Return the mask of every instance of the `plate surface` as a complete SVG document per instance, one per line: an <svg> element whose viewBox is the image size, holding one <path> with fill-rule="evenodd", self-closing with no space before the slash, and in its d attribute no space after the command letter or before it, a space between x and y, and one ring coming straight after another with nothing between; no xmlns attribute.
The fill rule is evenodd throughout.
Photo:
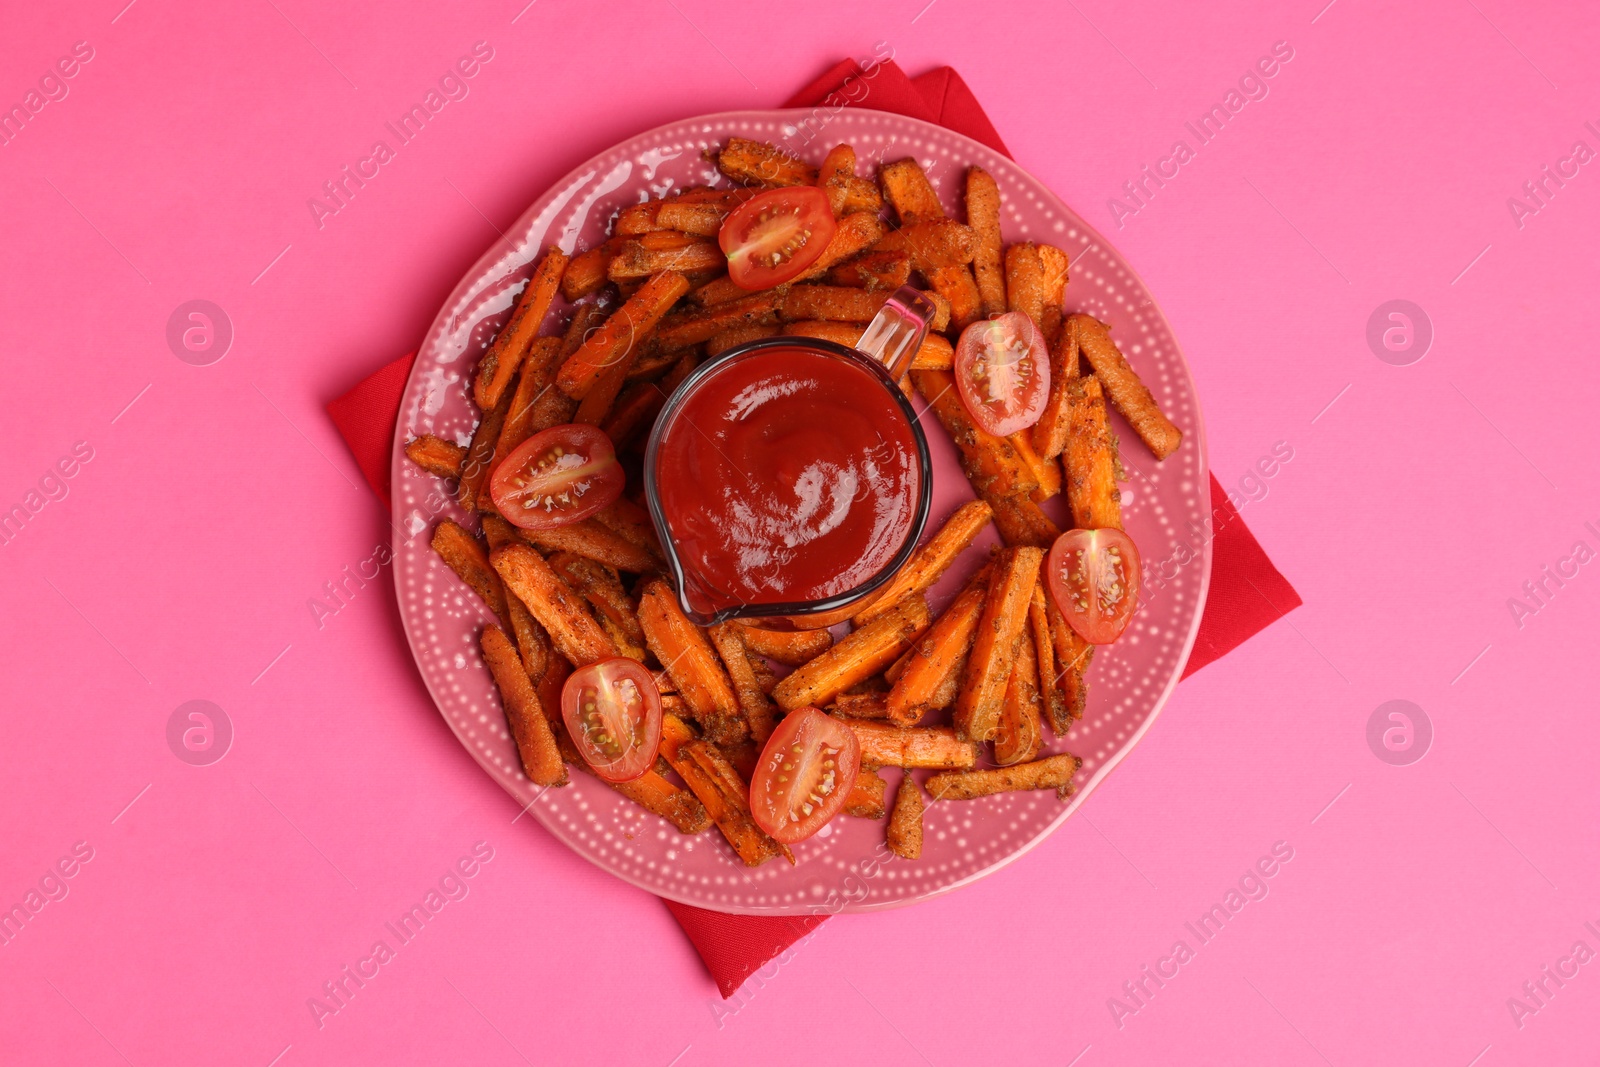
<svg viewBox="0 0 1600 1067"><path fill-rule="evenodd" d="M401 615L419 669L444 718L479 764L553 834L595 865L657 895L712 910L753 914L807 914L880 909L912 903L970 883L1018 857L1058 827L1137 743L1176 684L1196 633L1210 573L1210 501L1202 418L1191 378L1171 331L1142 282L1104 239L1035 179L995 151L943 127L888 113L848 107L805 129L803 111L745 111L704 116L657 128L606 151L573 171L542 196L470 270L443 306L419 351L402 403L392 457L393 517L399 532L394 571ZM554 243L570 253L597 244L620 208L691 184L727 184L701 153L735 135L775 143L815 164L837 142L854 144L864 174L883 161L913 156L923 164L950 213L959 217L964 168L977 163L995 177L1001 192L1004 239L1053 243L1073 258L1065 305L1109 323L1125 354L1186 438L1178 452L1159 464L1114 414L1128 476L1123 503L1125 526L1141 548L1147 579L1145 602L1121 642L1098 651L1089 672L1089 707L1066 741L1051 739L1047 752L1070 751L1084 758L1076 795L1065 805L1049 790L930 805L921 860L898 861L883 846L883 822L841 817L795 850L796 867L776 859L755 870L745 869L715 830L687 838L588 775L574 771L569 787L542 791L522 774L493 683L478 653L477 634L493 616L430 549L426 531L444 516L472 526L438 479L419 470L403 455L404 442L423 432L466 443L477 417L468 393L476 360L503 323L542 249ZM947 435L935 425L928 434L935 472L928 535L971 494ZM990 530L929 597L937 612L996 540ZM1204 541L1193 557L1175 554L1178 544ZM1065 508L1057 497L1045 507L1060 523ZM891 799L899 775L886 768Z"/></svg>

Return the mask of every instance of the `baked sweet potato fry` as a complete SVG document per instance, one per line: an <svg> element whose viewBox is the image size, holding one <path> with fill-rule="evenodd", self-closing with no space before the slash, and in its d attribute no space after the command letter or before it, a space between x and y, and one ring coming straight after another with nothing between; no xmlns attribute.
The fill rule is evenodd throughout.
<svg viewBox="0 0 1600 1067"><path fill-rule="evenodd" d="M512 544L495 550L490 557L494 568L510 591L521 600L550 637L555 648L573 664L581 667L618 654L609 636L588 611L582 599L549 565L543 557L526 545Z"/></svg>
<svg viewBox="0 0 1600 1067"><path fill-rule="evenodd" d="M910 257L902 252L866 252L831 269L827 276L828 284L857 287L872 290L883 289L892 290L909 283L911 270Z"/></svg>
<svg viewBox="0 0 1600 1067"><path fill-rule="evenodd" d="M934 774L924 785L934 801L973 799L1002 792L1041 789L1055 789L1068 795L1072 792L1071 779L1081 767L1082 759L1070 754L1060 754L1010 767L987 770Z"/></svg>
<svg viewBox="0 0 1600 1067"><path fill-rule="evenodd" d="M968 583L918 642L914 644L886 700L886 718L895 724L907 726L915 724L933 707L936 697L946 680L957 674L974 640L979 621L987 601L989 568L985 568Z"/></svg>
<svg viewBox="0 0 1600 1067"><path fill-rule="evenodd" d="M791 710L808 705L821 707L846 690L880 672L902 654L928 627L930 619L925 597L915 594L903 598L893 609L852 633L828 650L795 670L778 684L773 695L781 708Z"/></svg>
<svg viewBox="0 0 1600 1067"><path fill-rule="evenodd" d="M557 376L557 385L567 396L580 400L587 394L606 367L625 358L653 332L657 324L676 301L688 291L690 283L681 273L666 271L652 278L597 330L592 333L562 365Z"/></svg>
<svg viewBox="0 0 1600 1067"><path fill-rule="evenodd" d="M517 649L499 628L491 625L484 630L480 642L483 655L501 695L505 713L525 773L535 784L548 787L565 785L568 780L565 766L554 735L532 683L524 669Z"/></svg>
<svg viewBox="0 0 1600 1067"><path fill-rule="evenodd" d="M965 196L968 223L975 235L973 270L981 299L981 314L987 317L1007 311L1005 280L1002 264L1003 253L1000 220L1000 198L997 182L985 171L975 165L967 171Z"/></svg>
<svg viewBox="0 0 1600 1067"><path fill-rule="evenodd" d="M1036 245L1029 243L1011 245L1005 252L1005 274L1008 310L1026 313L1036 327L1041 327L1045 294L1042 262Z"/></svg>
<svg viewBox="0 0 1600 1067"><path fill-rule="evenodd" d="M468 450L464 447L431 434L424 434L408 442L405 449L408 457L422 470L440 477L454 478L459 476Z"/></svg>
<svg viewBox="0 0 1600 1067"><path fill-rule="evenodd" d="M445 519L436 526L431 541L432 547L440 557L483 601L503 624L509 625L505 591L499 577L490 564L489 555L476 537L452 520Z"/></svg>
<svg viewBox="0 0 1600 1067"><path fill-rule="evenodd" d="M847 796L842 810L846 814L856 817L876 820L884 818L887 812L885 803L886 791L886 781L875 771L863 767L859 772L851 791Z"/></svg>
<svg viewBox="0 0 1600 1067"><path fill-rule="evenodd" d="M529 543L547 551L567 551L630 573L640 574L658 571L663 563L653 553L591 518L554 528L539 530L522 530L520 536Z"/></svg>
<svg viewBox="0 0 1600 1067"><path fill-rule="evenodd" d="M1065 450L1070 432L1069 384L1079 375L1079 348L1076 322L1069 316L1062 324L1058 338L1051 347L1051 383L1046 405L1039 421L1032 429L1032 440L1036 451L1043 459L1053 459Z"/></svg>
<svg viewBox="0 0 1600 1067"><path fill-rule="evenodd" d="M908 768L961 769L975 767L981 748L976 742L959 739L953 728L946 726L918 727L901 727L878 722L853 719L839 719L852 729L860 745L862 762L885 766L896 766Z"/></svg>
<svg viewBox="0 0 1600 1067"><path fill-rule="evenodd" d="M735 623L741 638L750 650L758 655L792 667L797 667L817 657L833 645L832 634L826 629L783 631L766 629L741 623Z"/></svg>
<svg viewBox="0 0 1600 1067"><path fill-rule="evenodd" d="M469 511L477 510L480 492L490 472L497 442L512 402L513 392L505 392L495 407L482 413L462 465L457 491L460 506Z"/></svg>
<svg viewBox="0 0 1600 1067"><path fill-rule="evenodd" d="M994 739L994 760L1003 767L1033 760L1042 748L1042 711L1037 658L1030 625L1025 625L1023 633L1017 644L1017 652L1002 704L998 731Z"/></svg>
<svg viewBox="0 0 1600 1067"><path fill-rule="evenodd" d="M912 775L908 771L903 776L896 793L893 809L886 831L886 843L891 852L904 859L919 859L922 851L923 837L923 815L925 807L921 791Z"/></svg>
<svg viewBox="0 0 1600 1067"><path fill-rule="evenodd" d="M675 682L691 714L702 726L711 740L719 744L732 744L748 736L749 727L734 687L705 634L684 614L670 585L659 578L647 584L641 594L638 616L648 646Z"/></svg>
<svg viewBox="0 0 1600 1067"><path fill-rule="evenodd" d="M1069 317L1077 322L1079 343L1083 354L1100 380L1107 396L1159 461L1178 449L1183 434L1161 411L1150 391L1127 362L1111 338L1107 327L1091 316L1075 314Z"/></svg>
<svg viewBox="0 0 1600 1067"><path fill-rule="evenodd" d="M933 221L920 222L886 234L874 245L877 251L904 252L909 256L912 267L925 273L939 268L960 266L971 262L974 254L975 239L972 230L966 225L947 219L938 219Z"/></svg>
<svg viewBox="0 0 1600 1067"><path fill-rule="evenodd" d="M497 335L480 361L474 385L474 399L480 409L486 411L497 406L514 379L529 348L547 315L569 261L567 256L559 247L551 247L544 254L519 298L509 321Z"/></svg>
<svg viewBox="0 0 1600 1067"><path fill-rule="evenodd" d="M910 372L913 383L960 450L963 470L979 495L987 498L1026 495L1039 488L1038 480L1028 469L1010 440L989 433L976 425L957 391L953 374L946 370L915 369Z"/></svg>
<svg viewBox="0 0 1600 1067"><path fill-rule="evenodd" d="M753 867L788 851L761 831L750 815L747 788L727 760L713 746L697 738L688 724L674 714L663 715L661 754L690 788L743 862Z"/></svg>
<svg viewBox="0 0 1600 1067"><path fill-rule="evenodd" d="M1055 647L1049 619L1042 579L1035 587L1030 605L1028 633L1023 640L1033 642L1043 716L1058 737L1064 737L1070 728L1071 714L1063 687L1059 683Z"/></svg>
<svg viewBox="0 0 1600 1067"><path fill-rule="evenodd" d="M1023 547L1004 549L997 559L963 682L963 690L955 708L954 723L960 737L977 741L991 740L996 734L1008 681L1016 662L1018 645L1028 619L1028 611L1044 554L1039 548Z"/></svg>
<svg viewBox="0 0 1600 1067"><path fill-rule="evenodd" d="M717 155L716 165L723 174L737 183L768 188L816 184L817 170L795 157L770 144L731 136L727 143Z"/></svg>
<svg viewBox="0 0 1600 1067"><path fill-rule="evenodd" d="M975 500L964 504L949 516L938 530L911 558L885 587L874 601L855 616L852 620L858 627L889 611L906 595L926 592L940 579L954 561L989 524L992 518L992 509L985 501Z"/></svg>
<svg viewBox="0 0 1600 1067"><path fill-rule="evenodd" d="M710 628L708 634L732 684L755 745L764 747L775 725L773 707L752 666L741 628L731 623L722 623Z"/></svg>
<svg viewBox="0 0 1600 1067"><path fill-rule="evenodd" d="M1085 529L1121 528L1120 493L1116 478L1118 468L1117 439L1108 426L1106 405L1098 375L1088 375L1071 381L1068 391L1071 431L1063 458L1067 474L1067 495L1074 526Z"/></svg>

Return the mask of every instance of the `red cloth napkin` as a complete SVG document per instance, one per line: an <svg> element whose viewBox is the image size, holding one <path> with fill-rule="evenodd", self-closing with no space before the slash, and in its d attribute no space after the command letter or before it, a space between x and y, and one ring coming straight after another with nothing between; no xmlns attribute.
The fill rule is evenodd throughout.
<svg viewBox="0 0 1600 1067"><path fill-rule="evenodd" d="M1303 602L1271 562L1212 476L1213 544L1211 584L1197 639L1183 677L1221 657ZM958 131L1009 157L1009 151L968 86L952 68L942 67L911 80L892 60L866 70L846 59L786 101L785 108L861 106L916 117ZM664 901L701 956L725 998L731 996L751 974L823 922L826 916L767 917L731 915ZM415 353L386 365L326 408L375 492L389 504L390 453L402 395Z"/></svg>

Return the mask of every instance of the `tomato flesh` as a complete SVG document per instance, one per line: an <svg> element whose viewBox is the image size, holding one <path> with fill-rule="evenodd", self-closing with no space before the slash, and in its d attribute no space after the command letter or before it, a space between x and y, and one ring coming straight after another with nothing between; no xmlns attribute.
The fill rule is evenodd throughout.
<svg viewBox="0 0 1600 1067"><path fill-rule="evenodd" d="M579 521L609 506L620 497L626 480L610 438L596 427L580 423L553 427L534 435L507 456L495 469L489 489L497 510L510 522L525 529L548 529Z"/></svg>
<svg viewBox="0 0 1600 1067"><path fill-rule="evenodd" d="M1136 609L1142 574L1141 558L1133 540L1121 530L1108 529L1075 529L1062 534L1053 545L1045 563L1048 591L1068 623L1084 640L1092 644L1110 644L1121 635Z"/></svg>
<svg viewBox="0 0 1600 1067"><path fill-rule="evenodd" d="M563 720L578 752L599 777L609 782L624 782L639 778L653 767L661 740L663 712L659 694L650 672L635 660L619 657L593 663L569 675L560 695Z"/></svg>
<svg viewBox="0 0 1600 1067"><path fill-rule="evenodd" d="M750 804L754 821L770 836L781 843L792 844L812 836L842 808L860 769L860 745L850 727L811 706L790 712L775 729L761 755L750 784Z"/></svg>
<svg viewBox="0 0 1600 1067"><path fill-rule="evenodd" d="M972 323L961 333L955 356L956 387L968 412L981 429L998 436L1008 436L1034 425L1043 413L1050 387L1050 363L1044 337L1026 313L1017 311Z"/></svg>
<svg viewBox="0 0 1600 1067"><path fill-rule="evenodd" d="M768 190L756 194L727 216L718 234L719 245L728 258L729 277L736 285L748 290L768 289L794 279L818 261L833 237L837 227L826 194L816 187L803 186Z"/></svg>

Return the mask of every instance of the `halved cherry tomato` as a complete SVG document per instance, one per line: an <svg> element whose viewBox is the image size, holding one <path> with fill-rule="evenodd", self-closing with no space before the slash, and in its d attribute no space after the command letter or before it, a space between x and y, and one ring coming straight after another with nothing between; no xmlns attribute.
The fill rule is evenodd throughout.
<svg viewBox="0 0 1600 1067"><path fill-rule="evenodd" d="M754 820L771 838L789 845L810 837L839 812L852 789L860 767L860 745L851 727L812 707L804 707L789 713L772 733L751 778L750 805Z"/></svg>
<svg viewBox="0 0 1600 1067"><path fill-rule="evenodd" d="M1052 546L1045 564L1047 587L1054 601L1073 630L1091 644L1110 644L1122 634L1136 609L1143 568L1134 540L1119 529L1100 529L1075 529L1062 534Z"/></svg>
<svg viewBox="0 0 1600 1067"><path fill-rule="evenodd" d="M497 509L509 522L526 529L549 529L581 520L614 503L622 494L626 478L609 437L596 427L583 424L567 424L549 428L529 438L496 466L489 489Z"/></svg>
<svg viewBox="0 0 1600 1067"><path fill-rule="evenodd" d="M1041 416L1048 398L1050 382L1050 363L1045 339L1026 313L1018 311L971 323L961 334L955 355L955 374L958 391L967 410L980 428L998 436L1008 436L1035 424Z"/></svg>
<svg viewBox="0 0 1600 1067"><path fill-rule="evenodd" d="M719 245L728 258L729 279L746 290L769 289L795 278L814 264L823 254L836 231L836 222L825 193L817 187L802 186L768 190L756 194L727 216L718 234Z"/></svg>
<svg viewBox="0 0 1600 1067"><path fill-rule="evenodd" d="M653 767L661 740L663 712L658 690L649 670L633 659L614 657L583 667L569 676L561 693L561 708L568 732L580 754L599 777L609 782L626 782L640 777Z"/></svg>

